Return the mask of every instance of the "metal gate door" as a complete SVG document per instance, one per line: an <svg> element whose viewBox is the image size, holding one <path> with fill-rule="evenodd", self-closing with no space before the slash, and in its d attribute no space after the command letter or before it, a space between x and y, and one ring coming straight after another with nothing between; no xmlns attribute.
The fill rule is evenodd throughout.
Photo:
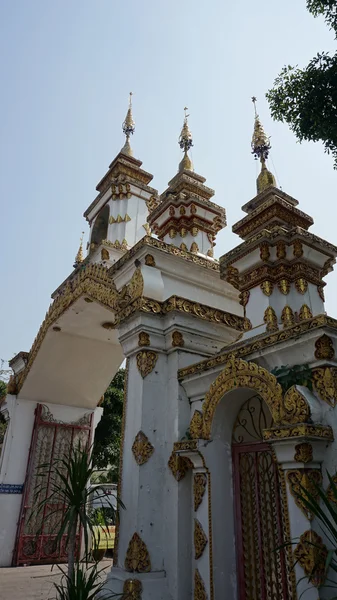
<svg viewBox="0 0 337 600"><path fill-rule="evenodd" d="M261 399L255 397L243 405L234 427L232 448L235 504L239 600L294 600L296 596L292 592L291 547L278 550L286 541L286 531L287 512L286 499L282 493L285 484L283 476L279 469L270 445L261 441L263 428L270 425L270 415L264 414L265 406Z"/></svg>
<svg viewBox="0 0 337 600"><path fill-rule="evenodd" d="M86 415L76 423L66 423L55 421L48 408L44 405L38 404L36 409L34 425L25 481L22 505L18 529L15 554L13 561L13 565L32 564L48 564L56 562L67 562L66 535L62 539L60 544L56 544L57 528L62 516L63 507L52 504L45 505L41 511L37 513L36 508L41 501L48 496L48 488L53 473L52 468L55 460L69 455L70 449L80 442L82 447L90 443L91 421L91 414ZM43 488L38 495L36 491L42 464L50 465L46 472ZM78 549L80 542L78 533Z"/></svg>

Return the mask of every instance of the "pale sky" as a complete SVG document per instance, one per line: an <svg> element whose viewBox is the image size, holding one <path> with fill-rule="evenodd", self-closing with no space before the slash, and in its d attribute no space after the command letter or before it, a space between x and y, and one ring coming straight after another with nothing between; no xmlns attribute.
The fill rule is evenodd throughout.
<svg viewBox="0 0 337 600"><path fill-rule="evenodd" d="M0 0L0 112L2 119L0 138L0 196L2 204L2 227L1 242L2 272L0 358L8 359L21 350L29 351L50 303L50 295L71 271L82 230L89 232L82 213L96 196L95 187L124 143L121 127L126 112L129 91L133 91L133 111L137 129L132 141L135 156L143 161L143 168L154 174L153 186L162 192L176 172L181 155L177 141L182 123L184 106L188 105L194 142L192 157L196 171L207 178L207 185L216 190L214 201L226 208L228 227L218 235L216 250L217 258L240 242L231 232L231 225L243 216L240 207L254 196L257 165L252 156L250 146L253 124L252 94L257 96L259 114L273 145L269 164L283 190L301 201L299 208L315 219L312 232L337 245L336 173L331 157L325 154L321 144L298 144L287 126L272 122L264 95L285 63L304 65L320 50L335 51L336 42L322 19L314 19L305 9L305 0L234 1L222 0L129 0L125 2L106 0ZM326 277L326 311L336 318L337 272Z"/></svg>

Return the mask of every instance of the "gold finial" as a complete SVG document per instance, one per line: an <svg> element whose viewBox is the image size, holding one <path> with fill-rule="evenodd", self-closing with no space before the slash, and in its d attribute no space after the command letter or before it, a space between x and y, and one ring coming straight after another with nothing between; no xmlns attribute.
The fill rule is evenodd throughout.
<svg viewBox="0 0 337 600"><path fill-rule="evenodd" d="M271 147L270 140L267 136L261 123L256 106L257 98L253 96L252 101L254 105L255 117L254 128L251 145L252 151L256 160L259 159L261 163L261 171L257 179L257 192L260 193L270 186L276 186L276 182L273 174L266 168L266 163Z"/></svg>
<svg viewBox="0 0 337 600"><path fill-rule="evenodd" d="M84 260L83 251L83 242L84 232L82 232L82 235L80 239L80 243L78 251L76 255L74 264L74 268L78 267L83 261Z"/></svg>
<svg viewBox="0 0 337 600"><path fill-rule="evenodd" d="M133 119L132 112L132 97L133 93L130 91L129 98L129 105L127 113L124 121L122 125L123 132L126 136L126 140L121 152L129 156L133 156L133 152L130 143L130 135L133 135L135 128L135 123Z"/></svg>
<svg viewBox="0 0 337 600"><path fill-rule="evenodd" d="M179 144L180 148L184 151L184 155L179 165L179 171L188 170L193 171L193 167L192 162L188 155L188 151L193 145L193 140L191 132L188 125L188 119L189 115L187 114L188 108L184 107L185 115L182 129L179 138Z"/></svg>

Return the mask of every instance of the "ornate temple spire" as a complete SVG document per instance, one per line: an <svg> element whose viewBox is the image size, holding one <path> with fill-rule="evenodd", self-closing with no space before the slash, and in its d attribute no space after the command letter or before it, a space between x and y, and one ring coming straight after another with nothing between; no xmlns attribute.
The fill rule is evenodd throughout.
<svg viewBox="0 0 337 600"><path fill-rule="evenodd" d="M129 105L127 113L124 121L122 125L123 132L126 136L126 140L121 152L129 156L133 156L133 152L130 143L130 135L133 135L135 128L135 123L133 119L132 112L132 92L130 92L129 97Z"/></svg>
<svg viewBox="0 0 337 600"><path fill-rule="evenodd" d="M179 144L180 148L184 151L184 155L179 165L179 171L188 170L193 171L193 167L192 162L188 155L188 151L193 145L193 140L191 132L188 125L188 116L187 112L188 108L186 107L184 108L185 114L183 125L179 138Z"/></svg>
<svg viewBox="0 0 337 600"><path fill-rule="evenodd" d="M271 147L270 140L267 136L262 125L256 109L256 97L252 97L252 101L254 105L255 115L254 129L253 133L251 147L256 161L258 158L261 163L261 171L257 179L257 190L258 194L262 192L267 188L271 186L276 186L275 176L266 168L266 163Z"/></svg>
<svg viewBox="0 0 337 600"><path fill-rule="evenodd" d="M83 251L83 240L84 232L82 232L82 235L80 239L80 243L78 251L76 255L74 264L74 268L78 267L83 261L84 260Z"/></svg>

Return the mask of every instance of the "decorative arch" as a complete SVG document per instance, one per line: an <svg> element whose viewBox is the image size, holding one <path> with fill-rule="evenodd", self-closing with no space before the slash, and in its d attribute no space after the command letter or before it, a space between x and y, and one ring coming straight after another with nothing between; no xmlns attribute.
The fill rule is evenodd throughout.
<svg viewBox="0 0 337 600"><path fill-rule="evenodd" d="M294 386L289 389L283 397L282 389L275 376L267 370L253 362L248 362L231 356L224 368L212 384L204 400L202 411L193 415L190 430L193 437L201 437L205 439L210 439L213 420L217 406L225 394L235 389L242 388L249 388L255 390L265 402L269 409L275 425L294 423L306 423L310 417L310 409L306 399Z"/></svg>
<svg viewBox="0 0 337 600"><path fill-rule="evenodd" d="M101 244L101 242L107 238L109 219L110 209L107 203L101 210L97 216L94 223L91 236L90 244L91 248L95 248Z"/></svg>

